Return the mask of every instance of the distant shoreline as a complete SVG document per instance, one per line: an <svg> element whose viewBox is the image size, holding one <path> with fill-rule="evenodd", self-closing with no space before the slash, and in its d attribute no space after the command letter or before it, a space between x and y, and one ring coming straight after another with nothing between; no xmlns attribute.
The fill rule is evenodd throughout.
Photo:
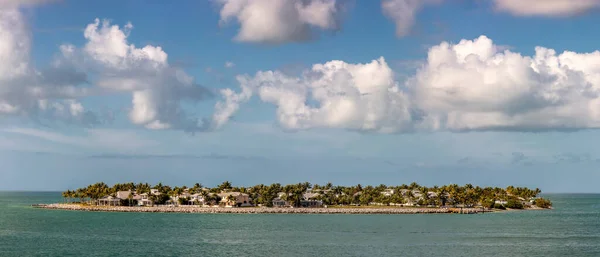
<svg viewBox="0 0 600 257"><path fill-rule="evenodd" d="M135 212L158 213L197 213L216 214L220 213L225 214L474 214L492 212L496 212L499 210L485 210L481 208L429 208L407 207L371 207L367 208L355 207L350 207L338 208L334 207L328 208L286 208L264 207L245 207L239 208L217 207L170 206L137 207L121 206L93 206L74 204L40 204L32 206L35 208L76 211L107 212Z"/></svg>

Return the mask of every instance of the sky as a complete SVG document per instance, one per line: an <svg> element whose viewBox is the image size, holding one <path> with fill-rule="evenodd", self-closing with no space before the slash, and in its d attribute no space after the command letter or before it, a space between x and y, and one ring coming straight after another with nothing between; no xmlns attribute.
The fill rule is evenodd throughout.
<svg viewBox="0 0 600 257"><path fill-rule="evenodd" d="M482 186L529 186L547 192L599 192L600 147L593 139L600 135L600 37L595 24L600 23L600 0L212 0L152 1L0 0L0 190L59 190L72 189L100 181L110 184L130 181L179 185L203 184L211 187L227 180L236 185L309 182L348 185L408 184L414 181L427 186L470 183Z"/></svg>

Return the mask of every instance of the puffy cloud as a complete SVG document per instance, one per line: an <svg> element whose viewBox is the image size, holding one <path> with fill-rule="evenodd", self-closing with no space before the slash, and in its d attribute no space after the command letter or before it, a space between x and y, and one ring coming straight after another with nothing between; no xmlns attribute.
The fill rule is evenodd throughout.
<svg viewBox="0 0 600 257"><path fill-rule="evenodd" d="M506 12L520 16L570 16L582 13L592 9L600 8L600 0L494 0L494 5L497 10Z"/></svg>
<svg viewBox="0 0 600 257"><path fill-rule="evenodd" d="M44 70L37 70L31 65L29 56L31 40L27 25L19 10L4 7L0 11L0 34L3 38L0 42L0 66L0 116L14 115L28 117L38 121L62 121L72 123L82 123L86 125L96 125L99 121L95 114L84 110L83 106L74 99L86 94L87 88L76 87L86 81L86 75L82 74L56 63ZM8 5L8 2L3 2L3 5Z"/></svg>
<svg viewBox="0 0 600 257"><path fill-rule="evenodd" d="M224 68L231 68L235 67L235 63L229 61L227 62L226 62L224 66L226 67Z"/></svg>
<svg viewBox="0 0 600 257"><path fill-rule="evenodd" d="M244 42L276 44L305 41L315 37L316 29L331 30L339 29L339 16L341 12L341 4L335 0L214 0L221 6L220 15L221 18L220 23L225 24L231 20L236 19L240 26L239 31L234 40Z"/></svg>
<svg viewBox="0 0 600 257"><path fill-rule="evenodd" d="M362 131L373 131L385 133L406 131L411 129L411 114L408 99L394 80L394 74L383 58L368 63L360 64L351 64L340 61L332 61L322 64L316 64L309 70L299 77L289 76L279 71L262 71L253 76L238 76L238 81L242 88L242 93L236 94L228 91L224 94L226 101L222 105L230 108L220 108L231 114L237 109L240 103L247 100L252 92L256 92L262 101L273 104L277 107L277 118L281 127L287 130L292 130L316 128L341 128Z"/></svg>
<svg viewBox="0 0 600 257"><path fill-rule="evenodd" d="M382 0L381 4L382 10L384 15L390 19L393 20L396 25L396 36L401 37L408 35L415 22L417 13L421 9L426 5L435 4L439 4L444 0Z"/></svg>
<svg viewBox="0 0 600 257"><path fill-rule="evenodd" d="M248 101L251 97L253 93L252 88L244 84L245 79L242 75L237 79L242 83L241 86L242 89L240 93L237 93L230 89L222 89L220 92L225 101L220 101L215 104L215 112L213 115L211 125L213 129L218 129L227 123L230 119L239 109L240 105Z"/></svg>
<svg viewBox="0 0 600 257"><path fill-rule="evenodd" d="M537 46L534 56L526 56L506 50L502 51L488 37L482 36L474 40L463 40L453 45L445 42L433 47L429 50L427 63L409 83L412 90L413 101L427 114L423 124L433 129L464 130L536 130L596 128L600 127L599 97L600 81L600 52L586 53L565 52L559 55L553 50Z"/></svg>
<svg viewBox="0 0 600 257"><path fill-rule="evenodd" d="M129 112L129 118L132 123L143 126L149 129L177 129L192 132L207 130L208 123L189 116L182 106L184 102L195 103L213 95L209 90L195 83L193 78L180 69L169 65L167 53L160 47L149 45L139 48L128 42L127 38L133 28L132 24L128 23L121 28L117 25L111 25L108 20L101 21L97 18L93 23L88 24L84 32L84 36L87 42L81 50L71 45L62 45L61 49L65 60L69 61L89 72L99 74L94 84L111 92L132 92L132 107Z"/></svg>
<svg viewBox="0 0 600 257"><path fill-rule="evenodd" d="M427 131L440 131L505 130L515 131L569 130L600 128L600 51L589 53L577 53L568 51L558 54L552 49L537 47L533 56L525 56L494 44L491 39L482 36L473 40L462 40L455 44L444 42L429 49L427 59L423 66L401 86L394 79L394 74L383 58L364 64L351 64L340 61L333 61L315 65L301 76L291 76L278 71L262 71L252 76L248 75L237 77L242 89L240 93L226 91L220 118L222 125L254 92L262 101L275 105L277 119L282 128L289 130L317 128L339 128L386 133L398 133L416 130Z"/></svg>

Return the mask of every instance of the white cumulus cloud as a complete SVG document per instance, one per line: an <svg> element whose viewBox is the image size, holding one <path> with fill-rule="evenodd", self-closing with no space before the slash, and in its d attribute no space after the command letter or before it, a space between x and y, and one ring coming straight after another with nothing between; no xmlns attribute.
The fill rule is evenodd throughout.
<svg viewBox="0 0 600 257"><path fill-rule="evenodd" d="M0 42L0 93L0 116L20 116L27 117L40 122L49 122L59 121L89 125L97 124L99 120L95 114L84 110L83 106L75 99L86 94L87 88L78 87L86 81L86 75L56 63L47 68L39 70L34 67L30 61L31 36L22 13L16 9L4 7L0 9L0 34L2 38ZM6 6L11 3L3 2L1 6Z"/></svg>
<svg viewBox="0 0 600 257"><path fill-rule="evenodd" d="M190 132L203 131L209 124L189 115L182 106L186 102L194 103L210 97L212 93L207 89L195 83L193 78L181 69L171 66L168 62L168 55L161 47L149 45L139 48L128 42L128 37L134 26L129 22L121 28L117 25L113 25L107 20L96 19L93 23L88 24L84 32L84 36L87 42L80 50L70 44L61 46L64 58L89 72L99 74L95 85L113 92L130 92L132 96L132 105L128 117L132 123L143 126L149 129L176 129Z"/></svg>
<svg viewBox="0 0 600 257"><path fill-rule="evenodd" d="M242 90L239 94L229 91L223 93L224 99L219 117L221 126L241 105L255 93L262 101L276 106L276 117L281 127L287 130L318 128L334 128L385 133L399 133L413 131L451 131L496 130L519 131L569 130L593 128L600 128L600 51L589 53L579 53L568 51L559 54L554 50L538 46L533 56L522 55L497 45L489 38L482 36L473 40L462 40L455 44L444 42L429 49L427 59L421 68L403 84L394 80L394 74L383 58L362 64L350 64L339 60L315 65L298 77L286 75L280 71L262 71L252 76L248 75L237 77Z"/></svg>
<svg viewBox="0 0 600 257"><path fill-rule="evenodd" d="M316 128L339 128L362 131L372 131L385 133L400 132L411 129L411 113L408 107L409 103L407 98L394 79L394 74L384 59L380 58L369 63L359 64L351 64L341 61L332 61L322 64L316 64L309 70L299 77L288 76L279 71L262 71L253 76L241 76L237 78L243 90L240 94L228 92L224 94L225 99L224 106L234 106L229 108L221 108L231 115L237 109L240 103L247 100L254 91L263 102L271 103L277 107L276 116L281 127L287 130L294 130Z"/></svg>
<svg viewBox="0 0 600 257"><path fill-rule="evenodd" d="M339 22L341 10L341 4L335 0L215 0L221 8L220 13L220 23L225 24L233 20L238 21L240 28L234 40L244 42L276 44L305 41L314 37L318 29L325 30L334 30L339 28Z"/></svg>
<svg viewBox="0 0 600 257"><path fill-rule="evenodd" d="M510 13L519 16L570 16L579 14L590 10L600 8L600 0L494 0L494 5L497 10Z"/></svg>
<svg viewBox="0 0 600 257"><path fill-rule="evenodd" d="M427 63L409 83L413 93L413 101L426 115L424 122L426 126L436 129L459 130L486 130L490 129L511 130L533 130L598 128L600 124L600 90L600 52L586 53L577 53L568 51L558 54L553 50L542 47L536 47L534 56L526 56L506 50L502 51L488 37L482 36L474 40L463 40L456 44L444 43L433 47L429 50Z"/></svg>

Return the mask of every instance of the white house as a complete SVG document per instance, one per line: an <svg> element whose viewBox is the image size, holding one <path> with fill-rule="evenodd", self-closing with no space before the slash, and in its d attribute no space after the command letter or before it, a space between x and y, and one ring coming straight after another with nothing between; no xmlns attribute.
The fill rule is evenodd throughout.
<svg viewBox="0 0 600 257"><path fill-rule="evenodd" d="M188 203L191 205L205 205L206 203L204 198L201 194L197 193L189 196L189 198Z"/></svg>
<svg viewBox="0 0 600 257"><path fill-rule="evenodd" d="M149 198L149 194L145 193L141 194L140 194L135 197L138 202L138 205L141 206L149 206L153 205L152 201Z"/></svg>
<svg viewBox="0 0 600 257"><path fill-rule="evenodd" d="M495 200L495 204L506 205L507 203L507 201L505 200Z"/></svg>
<svg viewBox="0 0 600 257"><path fill-rule="evenodd" d="M220 205L224 205L226 207L245 207L252 206L250 202L249 195L244 193L238 192L224 192L217 195L221 198L221 200ZM232 196L233 200L231 198Z"/></svg>
<svg viewBox="0 0 600 257"><path fill-rule="evenodd" d="M103 206L116 206L120 205L121 200L115 197L111 196L106 196L99 199L98 200L98 205Z"/></svg>
<svg viewBox="0 0 600 257"><path fill-rule="evenodd" d="M388 197L393 195L395 193L394 189L391 189L389 188L384 190L380 193L382 194L383 194L383 195Z"/></svg>

